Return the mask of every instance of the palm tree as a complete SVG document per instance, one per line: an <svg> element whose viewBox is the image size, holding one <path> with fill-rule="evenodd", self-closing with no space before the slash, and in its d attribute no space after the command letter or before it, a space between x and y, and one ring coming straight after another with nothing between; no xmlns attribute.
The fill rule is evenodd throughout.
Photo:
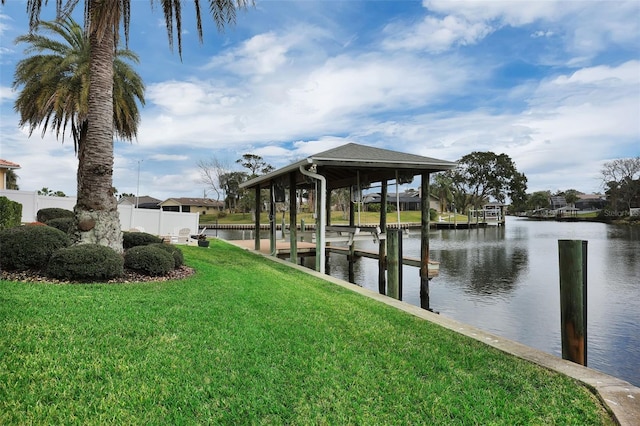
<svg viewBox="0 0 640 426"><path fill-rule="evenodd" d="M13 107L20 115L20 126L28 126L30 136L36 128L41 128L43 136L49 128L63 141L67 130L71 133L77 154L83 138L86 134L89 84L89 41L81 26L70 18L62 22L39 22L34 32L17 38L15 42L28 44L26 54L34 54L22 60L17 64L13 85L14 89L22 87ZM115 52L114 65L114 132L118 138L131 141L136 137L140 116L136 99L144 106L144 84L141 78L125 60L135 63L139 62L137 55L128 49L120 49ZM37 33L51 33L65 42Z"/></svg>
<svg viewBox="0 0 640 426"><path fill-rule="evenodd" d="M6 189L13 190L19 190L19 186L17 182L18 178L19 178L15 171L11 169L8 169L5 174L6 180Z"/></svg>
<svg viewBox="0 0 640 426"><path fill-rule="evenodd" d="M108 246L117 251L122 251L122 236L115 198L112 193L114 115L113 110L114 69L113 64L117 39L122 22L126 40L129 34L130 10L131 0L85 0L85 20L90 46L88 105L86 135L82 135L82 143L78 148L78 199L75 211L78 231L75 241L79 243L96 243ZM152 0L151 5L156 1L162 6L169 38L169 46L173 47L175 23L178 50L181 57L181 14L182 2L178 0ZM226 25L235 21L236 8L245 8L250 0L209 0L209 10L220 31ZM27 10L32 30L37 25L43 2L34 0L27 3ZM56 5L58 15L69 14L77 6L78 0L57 0ZM202 42L201 1L194 0L198 35Z"/></svg>
<svg viewBox="0 0 640 426"><path fill-rule="evenodd" d="M87 185L86 180L96 173L86 173L87 165L104 176L105 166L100 164L89 165L95 156L88 160L86 144L88 134L90 67L90 43L86 33L81 26L70 18L60 22L39 22L32 33L19 37L15 42L29 44L26 53L31 55L19 62L16 68L13 86L22 88L13 108L20 114L20 126L27 125L31 135L35 129L41 127L43 135L49 129L63 140L68 129L72 137L75 151L79 158L78 179L78 194L82 187L85 194L83 208L75 207L79 226L76 235L77 242L91 242L89 238L82 238L84 228L97 221L93 219L81 223L81 213L101 204L87 202L87 196L93 187L97 191L96 195L108 203L108 199L113 198L113 193L94 183ZM113 132L118 138L131 141L136 136L140 117L137 100L144 105L144 85L141 78L125 60L137 63L139 58L131 50L119 49L114 54L113 67L113 87L112 118ZM118 219L117 234L114 229L114 241L119 241L118 251L122 251L122 244L119 220L117 214L117 205L114 200L114 208L108 213ZM112 153L107 176L111 179L113 150L111 141L108 152ZM58 37L50 38L49 33Z"/></svg>
<svg viewBox="0 0 640 426"><path fill-rule="evenodd" d="M449 204L453 201L454 197L452 191L453 183L450 177L445 173L439 173L434 175L431 185L431 193L435 195L439 200L440 208L440 212L444 212Z"/></svg>

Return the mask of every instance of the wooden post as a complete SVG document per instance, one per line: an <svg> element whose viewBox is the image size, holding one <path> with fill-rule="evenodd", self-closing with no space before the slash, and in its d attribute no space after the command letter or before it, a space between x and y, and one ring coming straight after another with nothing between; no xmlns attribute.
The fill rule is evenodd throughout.
<svg viewBox="0 0 640 426"><path fill-rule="evenodd" d="M297 263L297 211L296 176L296 172L291 172L289 175L289 198L290 206L289 204L290 216L289 220L290 228L290 261L293 263Z"/></svg>
<svg viewBox="0 0 640 426"><path fill-rule="evenodd" d="M256 251L260 251L260 225L261 203L260 196L261 194L260 185L257 185L255 189L255 227L254 246Z"/></svg>
<svg viewBox="0 0 640 426"><path fill-rule="evenodd" d="M387 252L388 280L387 295L398 300L402 300L402 229L388 230L387 237Z"/></svg>
<svg viewBox="0 0 640 426"><path fill-rule="evenodd" d="M269 221L270 225L269 228L270 252L272 256L276 254L276 218L275 204L274 191L274 186L273 182L270 183L269 206Z"/></svg>
<svg viewBox="0 0 640 426"><path fill-rule="evenodd" d="M379 243L379 249L378 264L379 272L378 276L379 284L379 294L386 294L386 241L382 238ZM386 203L388 191L388 184L386 180L381 182L381 197L380 220L380 230L386 234L388 234L387 227L387 214Z"/></svg>
<svg viewBox="0 0 640 426"><path fill-rule="evenodd" d="M560 284L561 324L562 358L587 366L587 241L575 240L558 240L559 260Z"/></svg>
<svg viewBox="0 0 640 426"><path fill-rule="evenodd" d="M355 283L355 272L354 268L355 262L355 242L353 242L349 247L349 251L347 256L348 266L348 281L351 283Z"/></svg>
<svg viewBox="0 0 640 426"><path fill-rule="evenodd" d="M423 173L421 177L421 253L420 280L421 278L420 293L421 307L430 311L429 280L428 268L429 260L429 220L430 208L429 201L430 197L429 192L429 185L430 173Z"/></svg>
<svg viewBox="0 0 640 426"><path fill-rule="evenodd" d="M349 226L354 228L355 224L355 204L353 201L354 198L353 187L350 187L350 198L349 205L350 203L349 216Z"/></svg>

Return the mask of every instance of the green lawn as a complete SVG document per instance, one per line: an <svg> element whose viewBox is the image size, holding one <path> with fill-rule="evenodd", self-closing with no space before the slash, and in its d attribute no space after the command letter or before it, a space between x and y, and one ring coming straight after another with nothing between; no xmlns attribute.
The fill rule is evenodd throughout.
<svg viewBox="0 0 640 426"><path fill-rule="evenodd" d="M199 223L203 225L216 223L216 221L221 224L251 224L254 222L251 213L236 213L232 214L227 214L219 218L215 215L204 215L200 216ZM421 212L417 211L402 211L400 219L402 223L420 223L421 219ZM379 212L360 212L360 223L375 224L379 224ZM333 211L331 215L331 223L336 224L348 224L348 214L338 211ZM316 222L311 213L299 213L297 216L297 222L304 220L306 224L312 224ZM397 223L397 212L390 212L387 215L387 223ZM261 218L261 224L268 224L268 214L262 211ZM283 218L282 211L276 215L276 223L280 224ZM464 215L457 215L458 222L465 222L469 219ZM446 212L442 216L445 221L450 218L453 222L453 215L449 216ZM289 215L286 211L284 217L285 223L289 224ZM355 219L358 223L358 214L356 211Z"/></svg>
<svg viewBox="0 0 640 426"><path fill-rule="evenodd" d="M0 281L0 425L46 424L424 424L487 425L613 424L591 391L569 379L342 288L239 249L214 239L210 248L184 247L186 262L198 272L186 280L139 284L59 285Z"/></svg>

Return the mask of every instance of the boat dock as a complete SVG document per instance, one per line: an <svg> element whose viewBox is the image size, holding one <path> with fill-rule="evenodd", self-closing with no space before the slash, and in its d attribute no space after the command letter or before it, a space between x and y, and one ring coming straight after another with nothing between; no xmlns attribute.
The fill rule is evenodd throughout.
<svg viewBox="0 0 640 426"><path fill-rule="evenodd" d="M297 243L297 254L299 257L316 256L316 243L301 241ZM291 250L289 241L277 240L275 247L275 255L280 258L287 258L291 255ZM329 245L325 247L326 253L332 253L350 256L350 247ZM356 257L362 257L374 259L379 259L379 254L373 251L354 249L352 254ZM430 279L438 276L439 270L439 262L430 260L428 266L428 274ZM248 250L254 250L255 240L233 240L232 243ZM421 264L420 259L416 258L403 256L402 261L403 264L420 268ZM270 248L270 241L267 239L260 239L260 252L264 254L272 254Z"/></svg>

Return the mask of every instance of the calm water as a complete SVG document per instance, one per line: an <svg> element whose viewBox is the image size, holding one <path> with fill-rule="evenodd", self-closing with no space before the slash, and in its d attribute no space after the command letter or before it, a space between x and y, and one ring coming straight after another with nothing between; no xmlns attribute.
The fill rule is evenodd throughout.
<svg viewBox="0 0 640 426"><path fill-rule="evenodd" d="M432 230L430 234L431 257L440 262L440 275L432 280L430 286L430 307L444 315L493 333L561 357L558 255L558 239L588 240L588 366L623 379L640 387L640 228L590 223L539 222L509 217L506 227L472 230ZM362 258L354 266L357 284L377 291L377 260ZM419 306L419 279L417 267L404 266L403 300ZM346 279L348 268L346 256L331 254L328 267L331 275ZM405 256L419 257L420 247L419 230L414 230L403 241ZM221 238L242 239L242 232L219 232ZM358 242L358 247L376 249L373 244ZM314 259L307 259L309 266L313 267ZM245 232L244 238L250 239L250 232Z"/></svg>

